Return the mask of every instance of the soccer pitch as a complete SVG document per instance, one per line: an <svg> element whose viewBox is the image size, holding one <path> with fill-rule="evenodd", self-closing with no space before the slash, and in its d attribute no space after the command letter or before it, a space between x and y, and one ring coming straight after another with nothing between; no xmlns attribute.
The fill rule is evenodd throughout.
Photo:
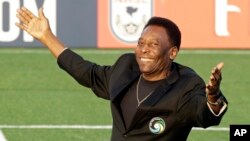
<svg viewBox="0 0 250 141"><path fill-rule="evenodd" d="M110 141L111 127L112 120L110 110L109 102L96 97L90 90L81 86L67 74L58 67L56 60L47 49L37 48L38 49L26 48L0 48L0 91L0 141ZM229 125L234 124L250 124L249 112L250 106L250 96L246 95L250 82L250 68L249 64L250 56L250 50L181 50L175 61L191 67L207 81L211 70L218 62L224 61L223 78L221 88L229 102L229 108L221 122L220 126L216 126L205 130L195 128L189 136L188 141L196 141L200 140L207 141L229 141ZM113 64L120 55L126 52L132 52L132 50L118 50L84 49L72 49L85 58L102 65L108 65Z"/></svg>

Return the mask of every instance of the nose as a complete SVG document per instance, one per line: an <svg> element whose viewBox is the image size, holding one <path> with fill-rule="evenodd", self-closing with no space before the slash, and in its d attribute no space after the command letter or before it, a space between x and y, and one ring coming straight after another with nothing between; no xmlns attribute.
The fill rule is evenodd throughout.
<svg viewBox="0 0 250 141"><path fill-rule="evenodd" d="M145 44L142 48L141 46L141 50L144 54L145 53L149 52L149 48L147 44Z"/></svg>

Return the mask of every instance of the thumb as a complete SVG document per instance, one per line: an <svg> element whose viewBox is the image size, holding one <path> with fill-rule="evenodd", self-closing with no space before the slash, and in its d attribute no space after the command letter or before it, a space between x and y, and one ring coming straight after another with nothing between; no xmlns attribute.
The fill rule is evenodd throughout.
<svg viewBox="0 0 250 141"><path fill-rule="evenodd" d="M38 14L39 18L46 18L43 11L44 8L42 7L40 8L39 9Z"/></svg>
<svg viewBox="0 0 250 141"><path fill-rule="evenodd" d="M216 68L221 71L224 65L224 62L219 62L221 63L217 64Z"/></svg>

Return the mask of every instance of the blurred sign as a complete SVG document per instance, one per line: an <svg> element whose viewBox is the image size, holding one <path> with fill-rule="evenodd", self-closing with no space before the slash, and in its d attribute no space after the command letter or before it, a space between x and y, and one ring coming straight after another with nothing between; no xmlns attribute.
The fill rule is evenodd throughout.
<svg viewBox="0 0 250 141"><path fill-rule="evenodd" d="M16 10L22 6L26 7L36 14L38 9L43 5L45 14L49 19L52 31L64 42L66 46L73 47L88 47L111 48L134 48L138 39L147 20L152 16L160 16L168 18L174 21L179 27L182 33L182 48L213 48L236 49L250 49L250 0L190 0L186 1L180 0L87 0L76 0L72 1L66 0L0 0L0 47L23 46L42 46L39 42L35 40L26 33L20 30L15 26L15 22L18 22L16 16Z"/></svg>
<svg viewBox="0 0 250 141"><path fill-rule="evenodd" d="M179 27L182 33L182 48L233 48L237 49L250 48L250 18L249 11L250 5L249 0L201 0L190 0L188 1L178 0L107 0L100 0L98 3L98 24L98 47L103 48L116 48L125 47L132 48L136 46L136 40L127 40L119 38L113 30L113 23L116 22L112 15L127 10L123 7L131 7L138 10L133 13L134 14L142 15L137 19L142 19L143 14L139 14L140 10L145 12L145 15L151 15L147 13L152 10L152 15L165 17L174 21ZM127 17L122 20L128 22L132 20L127 12ZM119 5L119 9L113 10L113 5ZM138 39L140 35L136 34L136 38L133 34L133 39Z"/></svg>

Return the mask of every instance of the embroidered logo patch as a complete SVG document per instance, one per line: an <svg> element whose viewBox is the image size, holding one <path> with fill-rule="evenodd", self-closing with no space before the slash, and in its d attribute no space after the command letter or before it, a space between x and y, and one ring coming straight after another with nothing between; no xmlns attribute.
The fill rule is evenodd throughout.
<svg viewBox="0 0 250 141"><path fill-rule="evenodd" d="M149 130L152 132L150 133L157 134L161 134L165 129L165 122L162 118L158 117L153 117L155 118L152 118L149 124Z"/></svg>

